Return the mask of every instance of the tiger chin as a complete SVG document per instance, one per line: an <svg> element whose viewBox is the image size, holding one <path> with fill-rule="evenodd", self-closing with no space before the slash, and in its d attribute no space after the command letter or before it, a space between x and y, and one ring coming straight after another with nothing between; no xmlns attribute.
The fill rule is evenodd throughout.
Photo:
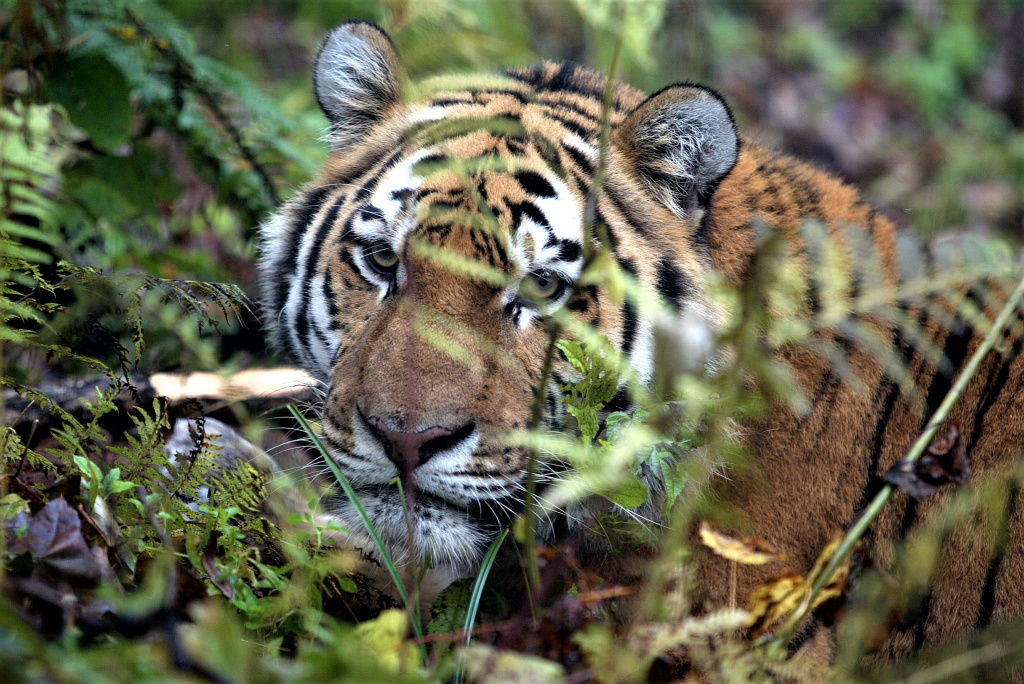
<svg viewBox="0 0 1024 684"><path fill-rule="evenodd" d="M542 388L548 314L561 306L605 336L643 382L653 377L653 322L628 301L622 304L597 285L574 287L584 261L588 199L617 265L676 311L715 330L726 316L708 293L712 276L742 285L757 249L756 224L780 233L793 255L803 254L802 222L814 218L835 236L851 226L867 238L892 284L900 278L895 228L838 178L740 137L724 99L706 87L679 83L649 96L616 84L610 100L608 154L602 163L601 138L605 77L572 64L545 63L451 86L442 80L423 85L417 98L405 96L400 61L388 36L373 24L351 21L332 30L317 55L313 77L316 99L329 120L329 155L319 174L262 226L261 295L269 337L276 348L323 384L322 439L394 556L429 558L439 584L474 572L491 540L519 514L526 485L527 451L510 445L506 435L531 427L533 397L543 397L542 428L575 431L575 420L564 411L559 387L574 376L570 364L558 355ZM743 428L756 473L725 485L722 491L746 516L740 527L767 540L789 557L788 566L742 573L739 595L786 571L805 574L834 531L845 527L881 485L881 476L905 453L952 379L927 356L903 345L905 360L929 407L910 402L872 354L849 346L850 362L863 382L855 387L836 376L826 360L801 348L783 351L812 404L805 415L776 404L767 419ZM994 566L991 545L965 532L952 535L924 616L900 625L884 651L893 656L952 637L994 618L1020 614L1024 605L1023 558L1024 525L1017 525ZM1024 439L1020 344L987 362L952 415L964 428L974 471L982 475L1010 461ZM899 494L872 528L872 545L879 562L892 562L895 540L925 520L936 501L913 504ZM728 562L698 550L695 574L704 602L721 606L730 586ZM958 368L978 344L980 335L922 317L922 326ZM584 503L568 524L586 527L603 509ZM362 528L350 503L329 511L351 529ZM445 352L423 329L436 324L459 353ZM629 409L629 397L622 390L608 408ZM440 139L424 132L448 126ZM881 331L898 347L895 330ZM425 172L447 163L453 171Z"/></svg>

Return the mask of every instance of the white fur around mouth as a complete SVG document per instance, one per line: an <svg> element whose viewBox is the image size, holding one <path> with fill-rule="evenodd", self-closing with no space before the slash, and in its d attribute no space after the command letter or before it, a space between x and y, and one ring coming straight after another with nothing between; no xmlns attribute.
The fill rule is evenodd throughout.
<svg viewBox="0 0 1024 684"><path fill-rule="evenodd" d="M399 565L422 558L460 573L473 571L479 565L489 538L473 521L465 511L428 500L415 503L413 526L409 525L396 488L377 492L359 491L360 501L391 554ZM361 530L363 526L351 502L345 500L332 514L337 515L350 530ZM413 530L413 544L408 543L410 526Z"/></svg>

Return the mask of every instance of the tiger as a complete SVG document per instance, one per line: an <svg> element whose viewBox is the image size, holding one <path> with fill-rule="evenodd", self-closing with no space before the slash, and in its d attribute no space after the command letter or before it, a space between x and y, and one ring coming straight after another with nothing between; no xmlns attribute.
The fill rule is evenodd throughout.
<svg viewBox="0 0 1024 684"><path fill-rule="evenodd" d="M677 313L716 332L728 315L711 291L715 279L740 287L746 282L766 228L798 258L810 249L801 226L814 219L835 237L853 230L870 246L884 282L894 286L901 278L901 233L850 185L822 170L742 136L722 95L703 85L680 82L650 95L575 64L545 62L466 82L436 81L413 98L389 35L374 24L353 20L329 32L312 68L315 98L329 121L327 158L318 174L262 225L259 270L264 321L272 347L310 373L324 387L321 439L392 553L429 557L443 582L474 573L491 541L524 507L529 451L505 437L530 427L572 433L577 425L564 409L560 386L574 375L568 361L557 353L545 378L549 314L560 307L604 336L642 384L653 378L656 321L630 299L618 299L602 285L577 285L588 249L606 248L620 269ZM850 523L884 484L883 475L905 454L983 336L964 320L921 313L919 324L949 364L903 340L891 324L877 323L883 337L903 360L921 399L915 400L873 351L846 342L847 359L859 382L850 382L820 353L796 346L779 350L809 402L802 412L779 400L739 430L753 461L749 471L721 478L717 492L743 514L738 527L771 543L786 559L782 565L752 567L738 578L740 596L785 571L805 574L834 533ZM1007 524L993 536L977 520L949 534L932 589L895 629L879 652L892 659L1020 613L1024 607L1024 512L1013 489L1006 499ZM1011 464L1024 440L1024 380L1020 336L1006 335L1001 351L989 356L953 411L977 479ZM942 496L916 502L898 491L868 533L873 554L881 565L893 562L898 542L929 519ZM730 562L698 546L692 562L699 596L705 605L723 605L730 588ZM423 335L423 315L447 322L460 353L446 353ZM835 641L830 631L812 623L798 634L794 648ZM361 528L354 505L342 501L330 513L352 529ZM630 410L629 394L620 388L605 410ZM423 169L455 161L463 171L428 173ZM583 232L589 216L605 230L589 239ZM541 397L541 425L532 424L535 395ZM577 526L594 522L585 509L573 517ZM443 126L447 132L440 140L423 134ZM559 534L553 522L541 535Z"/></svg>

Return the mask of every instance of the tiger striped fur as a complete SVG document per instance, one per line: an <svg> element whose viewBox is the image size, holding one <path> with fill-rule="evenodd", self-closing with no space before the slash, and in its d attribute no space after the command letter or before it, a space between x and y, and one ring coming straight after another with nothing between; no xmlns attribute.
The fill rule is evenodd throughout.
<svg viewBox="0 0 1024 684"><path fill-rule="evenodd" d="M513 518L522 503L526 451L503 443L502 433L527 427L546 347L544 311L563 304L606 336L644 381L652 376L652 324L629 301L619 306L600 287L586 286L565 302L583 261L585 204L598 166L604 77L573 65L548 63L453 87L433 82L417 105L403 102L401 69L389 38L374 25L354 21L334 29L321 48L313 75L317 97L330 122L330 156L319 175L262 227L262 302L272 343L324 384L323 438L379 530L394 550L426 554L454 576L472 572L493 535ZM754 226L759 220L783 235L792 254L803 254L802 221L816 218L835 237L851 225L869 239L887 281L899 280L897 233L853 189L826 173L737 136L730 111L716 93L700 86L675 84L650 97L620 84L612 92L607 174L595 192L597 221L607 226L608 247L621 268L680 311L718 327L725 315L708 295L710 272L741 285L757 247ZM848 524L881 483L881 475L902 456L949 385L952 377L882 324L880 331L903 355L925 402L908 400L872 354L849 344L849 362L868 389L846 382L818 355L802 348L782 351L812 402L809 414L798 416L780 403L766 420L745 428L756 471L720 486L745 514L746 528L789 554L788 564L742 574L740 594L784 570L805 573L833 533ZM996 618L1020 614L1024 601L1024 520L1013 491L1008 526L994 536L972 523L950 535L930 598L902 623L885 648L891 656L951 637ZM983 476L1008 465L1024 438L1020 336L987 361L952 416L963 426L974 471ZM899 494L871 531L879 562L892 562L896 540L924 520L939 498L914 504ZM981 337L958 320L946 326L925 318L921 325L957 368L969 357ZM709 554L697 556L697 578L707 602L721 604L730 584L728 563ZM557 359L545 396L544 424L555 431L569 429L557 386L572 374L569 363ZM406 525L398 492L388 484L398 476L415 492L412 526ZM422 331L436 323L462 352L441 354ZM453 160L477 171L425 173L430 164ZM429 249L454 255L481 268L452 267ZM358 528L352 508L343 504L335 515ZM628 407L622 391L609 408ZM485 228L489 216L501 227L499 234ZM520 296L526 286L544 302ZM424 135L447 126L440 139Z"/></svg>

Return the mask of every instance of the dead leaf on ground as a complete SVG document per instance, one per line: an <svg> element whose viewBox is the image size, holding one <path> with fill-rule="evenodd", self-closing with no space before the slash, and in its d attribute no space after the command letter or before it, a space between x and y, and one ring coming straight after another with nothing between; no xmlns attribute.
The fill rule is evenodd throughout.
<svg viewBox="0 0 1024 684"><path fill-rule="evenodd" d="M884 479L902 490L915 499L922 499L936 492L942 485L950 483L962 484L970 480L971 470L960 425L955 421L946 421L940 427L924 454L915 463L904 459L896 463L886 474Z"/></svg>
<svg viewBox="0 0 1024 684"><path fill-rule="evenodd" d="M778 560L784 560L786 556L777 552L768 542L755 537L743 535L727 535L716 530L703 520L698 529L699 535L702 543L718 555L726 559L749 565L759 565Z"/></svg>
<svg viewBox="0 0 1024 684"><path fill-rule="evenodd" d="M61 497L51 501L31 517L24 513L18 514L7 526L10 536L8 550L15 555L29 552L39 565L36 569L71 581L94 583L100 578L101 569L81 532L81 524L77 512Z"/></svg>

